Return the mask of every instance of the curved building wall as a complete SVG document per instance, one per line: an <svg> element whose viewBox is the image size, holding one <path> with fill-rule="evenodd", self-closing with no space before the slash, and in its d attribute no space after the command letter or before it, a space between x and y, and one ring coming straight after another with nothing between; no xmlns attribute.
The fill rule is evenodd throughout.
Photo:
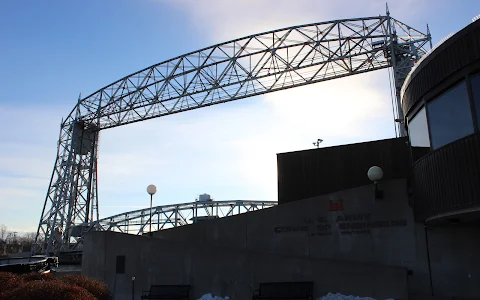
<svg viewBox="0 0 480 300"><path fill-rule="evenodd" d="M437 216L448 215L452 216L462 212L466 212L480 207L480 134L474 134L434 151L417 161L412 168L413 176L414 211L417 220L426 220Z"/></svg>
<svg viewBox="0 0 480 300"><path fill-rule="evenodd" d="M480 51L480 22L477 21L466 27L446 41L431 53L412 74L403 94L402 103L404 112L411 113L411 109L418 103L423 101L426 96L437 88L441 88L453 80L463 78L472 71L479 69Z"/></svg>
<svg viewBox="0 0 480 300"><path fill-rule="evenodd" d="M412 171L412 180L416 220L427 221L443 216L459 215L463 212L480 210L480 45L480 22L477 21L464 28L441 45L426 57L412 74L404 89L402 101L408 133L413 164Z"/></svg>

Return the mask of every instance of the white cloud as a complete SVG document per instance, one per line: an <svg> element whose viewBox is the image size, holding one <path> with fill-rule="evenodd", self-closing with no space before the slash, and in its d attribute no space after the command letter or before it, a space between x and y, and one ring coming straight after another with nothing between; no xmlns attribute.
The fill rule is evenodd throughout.
<svg viewBox="0 0 480 300"><path fill-rule="evenodd" d="M189 21L193 24L207 31L208 37L212 40L220 42L256 33L289 26L344 18L357 17L361 10L368 12L367 16L385 13L384 3L381 10L375 9L381 1L371 1L367 3L358 1L351 1L346 8L344 2L332 2L305 0L292 1L288 0L245 0L241 1L229 0L213 0L201 1L179 0L169 0L171 4L187 14Z"/></svg>
<svg viewBox="0 0 480 300"><path fill-rule="evenodd" d="M184 14L184 19L196 27L204 30L205 37L214 43L221 42L248 35L290 26L340 19L386 15L386 2L382 0L358 1L331 1L299 0L294 1L288 0L207 0L203 1L181 0L156 0L169 3ZM427 9L431 9L431 3L426 0L408 0L404 1L389 2L389 7L392 17L405 21L415 19ZM426 21L421 21L422 27Z"/></svg>

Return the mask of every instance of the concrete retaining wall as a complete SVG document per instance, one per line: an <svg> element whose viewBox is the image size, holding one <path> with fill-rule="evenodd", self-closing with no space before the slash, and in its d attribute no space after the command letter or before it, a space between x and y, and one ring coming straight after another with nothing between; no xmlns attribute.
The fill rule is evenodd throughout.
<svg viewBox="0 0 480 300"><path fill-rule="evenodd" d="M117 299L132 299L132 276L136 276L135 287L135 299L139 298L142 290L147 290L151 284L190 284L192 288L192 299L197 299L204 294L211 292L221 296L230 296L232 300L243 300L250 299L254 289L258 288L259 282L280 281L315 281L315 296L319 297L330 292L337 292L362 296L371 296L381 299L392 297L396 299L407 299L407 283L405 268L387 267L371 264L340 262L261 253L250 251L244 251L212 246L207 243L199 244L171 241L143 236L136 236L110 232L91 232L85 238L85 244L82 269L83 274L106 282ZM115 274L116 258L119 254L125 256L125 274Z"/></svg>
<svg viewBox="0 0 480 300"><path fill-rule="evenodd" d="M384 195L383 199L374 199L373 184L326 195L284 204L263 210L216 220L155 232L154 236L172 240L196 243L207 242L212 245L279 255L290 255L309 258L379 264L406 268L413 271L409 278L409 290L413 293L429 294L430 289L427 258L423 227L414 222L413 213L408 200L406 179L382 181L379 188L383 190ZM368 223L375 228L364 228Z"/></svg>
<svg viewBox="0 0 480 300"><path fill-rule="evenodd" d="M210 244L238 249L246 249L266 253L374 263L408 267L416 261L415 242L415 226L412 210L408 203L406 180L392 180L381 183L385 198L381 200L374 200L373 185L370 185L291 203L284 204L268 209L211 221L155 232L154 236L177 241L202 242L206 241ZM343 209L332 211L330 206L338 204L341 200ZM370 224L375 228L365 228Z"/></svg>
<svg viewBox="0 0 480 300"><path fill-rule="evenodd" d="M285 204L272 208L231 217L213 220L154 233L154 238L118 235L111 233L93 233L86 238L83 269L84 273L106 281L112 289L124 297L131 292L131 276L137 276L137 285L143 289L154 283L185 283L193 285L195 295L209 292L237 297L233 299L249 299L253 288L261 281L290 280L313 280L317 283L316 290L318 296L331 292L383 297L404 297L403 284L405 270L411 271L406 280L410 295L429 295L432 291L430 280L424 224L414 222L412 210L408 203L406 180L383 181L380 186L384 193L384 199L374 199L373 185L365 186L332 194ZM476 299L480 297L480 248L478 224L466 224L459 226L437 226L428 229L433 292L437 295L463 297ZM126 255L127 274L114 276L115 259L117 255ZM380 280L382 286L394 285L392 295L376 289L375 280ZM376 278L378 272L388 274L381 278Z"/></svg>

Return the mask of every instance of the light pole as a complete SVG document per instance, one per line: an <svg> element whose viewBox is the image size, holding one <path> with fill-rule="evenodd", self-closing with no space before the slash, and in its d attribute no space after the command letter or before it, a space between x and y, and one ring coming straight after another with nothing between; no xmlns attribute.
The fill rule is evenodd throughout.
<svg viewBox="0 0 480 300"><path fill-rule="evenodd" d="M152 206L153 196L156 192L157 190L155 185L152 184L148 186L147 189L148 194L150 194L150 222L149 235L152 236Z"/></svg>
<svg viewBox="0 0 480 300"><path fill-rule="evenodd" d="M134 275L132 278L132 300L134 300L135 288L135 279L136 279Z"/></svg>
<svg viewBox="0 0 480 300"><path fill-rule="evenodd" d="M312 145L316 146L317 150L319 147L320 143L324 142L323 141L322 139L317 139L317 141L312 143L314 144Z"/></svg>

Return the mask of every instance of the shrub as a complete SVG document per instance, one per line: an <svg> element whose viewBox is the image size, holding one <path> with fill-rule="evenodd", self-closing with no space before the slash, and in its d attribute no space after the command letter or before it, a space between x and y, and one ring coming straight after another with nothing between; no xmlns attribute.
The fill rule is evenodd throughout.
<svg viewBox="0 0 480 300"><path fill-rule="evenodd" d="M0 299L4 299L3 296L5 293L17 287L22 286L24 282L22 278L12 273L6 272L0 272Z"/></svg>
<svg viewBox="0 0 480 300"><path fill-rule="evenodd" d="M61 278L57 278L52 274L46 274L32 273L21 275L16 275L12 273L4 272L0 272L0 300L21 300L25 299L52 300L109 300L109 293L107 285L102 282L95 280L85 276L77 275L69 275Z"/></svg>
<svg viewBox="0 0 480 300"><path fill-rule="evenodd" d="M73 285L69 285L59 280L34 280L26 283L7 292L0 299L19 300L29 299L44 300L59 300L63 299L68 300L96 300L96 297L83 288Z"/></svg>
<svg viewBox="0 0 480 300"><path fill-rule="evenodd" d="M86 276L78 275L68 275L59 279L68 284L76 285L85 289L90 293L100 300L109 300L109 293L108 286L104 283Z"/></svg>

